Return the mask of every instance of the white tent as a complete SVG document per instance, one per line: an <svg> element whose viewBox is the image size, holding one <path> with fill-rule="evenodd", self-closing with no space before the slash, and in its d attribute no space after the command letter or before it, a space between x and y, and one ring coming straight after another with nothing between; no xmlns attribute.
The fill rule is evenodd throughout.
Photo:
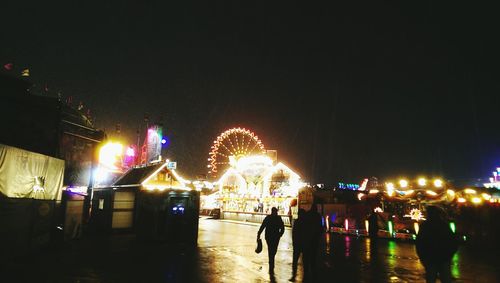
<svg viewBox="0 0 500 283"><path fill-rule="evenodd" d="M0 193L5 196L12 198L32 198L50 200L60 200L63 183L65 162L63 160L32 152L13 147L0 144Z"/></svg>

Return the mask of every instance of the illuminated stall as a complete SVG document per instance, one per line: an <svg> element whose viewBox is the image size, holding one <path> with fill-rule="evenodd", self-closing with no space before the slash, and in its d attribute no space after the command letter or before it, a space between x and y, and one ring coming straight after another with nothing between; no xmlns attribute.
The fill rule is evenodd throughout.
<svg viewBox="0 0 500 283"><path fill-rule="evenodd" d="M269 214L272 207L278 208L278 214L281 215L285 223L290 225L292 216L296 214L297 198L299 189L304 186L300 179L299 175L282 163L275 164L268 156L262 155L255 155L242 157L238 159L234 159L231 166L216 183L219 198L218 203L222 210L223 218L230 219L253 222L261 222L265 215Z"/></svg>
<svg viewBox="0 0 500 283"><path fill-rule="evenodd" d="M92 222L96 231L104 232L121 231L135 232L138 237L150 240L170 240L195 243L197 238L199 207L199 192L191 188L191 182L182 178L173 168L168 167L172 163L168 161L155 163L150 165L132 168L128 171L111 186L103 188L95 188L92 203Z"/></svg>

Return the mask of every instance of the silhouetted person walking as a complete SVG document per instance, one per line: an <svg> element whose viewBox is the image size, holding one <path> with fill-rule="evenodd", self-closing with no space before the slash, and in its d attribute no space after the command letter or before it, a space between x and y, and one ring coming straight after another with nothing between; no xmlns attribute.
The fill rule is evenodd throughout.
<svg viewBox="0 0 500 283"><path fill-rule="evenodd" d="M368 230L369 236L372 240L376 240L378 237L378 229L379 231L378 222L378 217L377 213L373 212L369 215L368 220Z"/></svg>
<svg viewBox="0 0 500 283"><path fill-rule="evenodd" d="M310 210L306 214L305 219L306 225L306 230L304 242L303 260L304 266L304 281L315 281L317 266L317 261L318 249L320 241L321 236L323 232L322 221L321 215L317 211L317 207L314 202Z"/></svg>
<svg viewBox="0 0 500 283"><path fill-rule="evenodd" d="M305 239L307 231L307 225L305 217L306 213L305 209L298 209L298 217L293 224L292 233L293 251L292 274L290 281L295 281L296 275L297 275L298 261L301 254L303 255L304 249Z"/></svg>
<svg viewBox="0 0 500 283"><path fill-rule="evenodd" d="M443 218L444 212L436 206L429 206L427 209L427 219L420 227L416 242L417 253L426 270L426 282L435 283L438 276L442 282L451 282L451 274L450 269L451 259L458 248L458 244L455 235L451 230L448 223Z"/></svg>
<svg viewBox="0 0 500 283"><path fill-rule="evenodd" d="M260 238L261 233L264 229L266 230L265 235L265 239L268 247L269 267L269 271L271 274L274 273L274 267L275 257L280 238L283 234L285 230L284 228L284 224L281 218L277 213L278 211L276 207L272 207L270 215L266 216L257 234L257 238Z"/></svg>

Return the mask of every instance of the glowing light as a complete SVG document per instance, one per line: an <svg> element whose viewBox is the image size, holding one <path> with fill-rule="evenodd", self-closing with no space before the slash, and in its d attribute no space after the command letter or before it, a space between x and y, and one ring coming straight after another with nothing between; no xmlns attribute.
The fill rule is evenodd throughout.
<svg viewBox="0 0 500 283"><path fill-rule="evenodd" d="M113 142L109 142L103 146L102 147L99 152L99 160L100 166L106 167L107 169L114 170L118 169L117 164L120 159L119 157L122 155L123 151L123 146L119 143Z"/></svg>
<svg viewBox="0 0 500 283"><path fill-rule="evenodd" d="M358 193L357 198L358 196L358 200L362 200L362 199L364 195L363 193Z"/></svg>
<svg viewBox="0 0 500 283"><path fill-rule="evenodd" d="M478 197L475 197L470 200L475 204L480 204L482 201L482 199Z"/></svg>
<svg viewBox="0 0 500 283"><path fill-rule="evenodd" d="M369 189L369 194L375 194L379 193L379 190L375 189L371 189L370 191Z"/></svg>
<svg viewBox="0 0 500 283"><path fill-rule="evenodd" d="M405 195L409 195L414 193L414 190L409 190L404 192Z"/></svg>
<svg viewBox="0 0 500 283"><path fill-rule="evenodd" d="M486 193L482 193L482 197L486 200L490 200L491 199L491 195L490 195Z"/></svg>
<svg viewBox="0 0 500 283"><path fill-rule="evenodd" d="M325 218L325 222L326 230L329 231L330 229L329 217L328 214Z"/></svg>
<svg viewBox="0 0 500 283"><path fill-rule="evenodd" d="M162 144L166 144L167 142L168 141L164 138L162 138L161 142Z"/></svg>
<svg viewBox="0 0 500 283"><path fill-rule="evenodd" d="M464 193L469 194L475 194L478 192L476 190L472 189L466 189L465 188Z"/></svg>
<svg viewBox="0 0 500 283"><path fill-rule="evenodd" d="M126 152L126 156L130 157L134 157L135 155L135 150L131 147L127 147Z"/></svg>
<svg viewBox="0 0 500 283"><path fill-rule="evenodd" d="M394 194L394 184L389 182L390 183L386 183L386 191L388 196L393 196Z"/></svg>
<svg viewBox="0 0 500 283"><path fill-rule="evenodd" d="M230 156L235 156L237 160L240 157L258 153L262 154L266 153L264 146L257 136L252 132L244 128L232 128L220 134L214 141L209 154L210 160L209 160L211 167L210 173L216 174L220 166L228 164Z"/></svg>
<svg viewBox="0 0 500 283"><path fill-rule="evenodd" d="M380 207L376 207L374 210L374 212L378 213L382 213L383 211Z"/></svg>
<svg viewBox="0 0 500 283"><path fill-rule="evenodd" d="M368 179L366 178L365 178L362 183L358 190L361 191L365 191L368 183Z"/></svg>
<svg viewBox="0 0 500 283"><path fill-rule="evenodd" d="M347 218L346 218L344 223L345 225L346 233L348 231L349 227L349 222Z"/></svg>
<svg viewBox="0 0 500 283"><path fill-rule="evenodd" d="M403 179L399 181L400 186L401 188L405 188L408 187L408 181Z"/></svg>
<svg viewBox="0 0 500 283"><path fill-rule="evenodd" d="M422 213L419 209L413 208L415 209L411 209L411 212L410 210L409 214L404 215L404 217L409 217L413 220L419 221L421 220L425 220Z"/></svg>
<svg viewBox="0 0 500 283"><path fill-rule="evenodd" d="M369 232L369 221L367 220L364 221L365 227L365 229L368 234Z"/></svg>
<svg viewBox="0 0 500 283"><path fill-rule="evenodd" d="M443 181L440 179L435 179L434 182L434 186L437 188L439 188L443 186Z"/></svg>
<svg viewBox="0 0 500 283"><path fill-rule="evenodd" d="M454 233L456 233L456 224L453 222L451 222L449 223L451 231Z"/></svg>
<svg viewBox="0 0 500 283"><path fill-rule="evenodd" d="M418 184L421 186L425 186L427 182L428 181L424 178L419 178L418 180Z"/></svg>
<svg viewBox="0 0 500 283"><path fill-rule="evenodd" d="M416 234L418 234L419 230L419 224L420 223L416 222L414 224L414 229Z"/></svg>
<svg viewBox="0 0 500 283"><path fill-rule="evenodd" d="M447 190L447 194L453 197L454 195L455 197L455 192L453 190L449 189Z"/></svg>
<svg viewBox="0 0 500 283"><path fill-rule="evenodd" d="M437 196L437 193L431 190L427 190L426 193L429 195L433 196Z"/></svg>
<svg viewBox="0 0 500 283"><path fill-rule="evenodd" d="M466 199L461 197L460 198L459 197L457 201L460 203L465 203L466 201Z"/></svg>
<svg viewBox="0 0 500 283"><path fill-rule="evenodd" d="M240 158L236 163L236 169L241 172L254 169L257 166L262 167L260 166L268 167L272 166L272 160L268 156L260 155L255 155L253 156L248 156Z"/></svg>
<svg viewBox="0 0 500 283"><path fill-rule="evenodd" d="M388 221L388 230L392 238L394 232L393 229L393 223L392 221Z"/></svg>

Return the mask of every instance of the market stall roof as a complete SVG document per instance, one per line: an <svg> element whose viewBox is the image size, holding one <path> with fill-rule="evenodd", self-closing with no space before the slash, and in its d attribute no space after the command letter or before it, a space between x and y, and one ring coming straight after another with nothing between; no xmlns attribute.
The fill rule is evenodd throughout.
<svg viewBox="0 0 500 283"><path fill-rule="evenodd" d="M192 189L185 186L191 183L190 181L184 179L180 176L177 173L174 169L169 169L167 166L169 162L162 162L147 166L133 168L128 171L111 186L116 188L123 187L142 187L149 190L153 190L157 189L162 190L169 188L182 189Z"/></svg>
<svg viewBox="0 0 500 283"><path fill-rule="evenodd" d="M166 164L162 163L158 163L153 165L141 167L132 168L129 170L120 178L112 185L117 187L127 185L125 186L135 185L140 186L142 182L152 175L157 171Z"/></svg>

